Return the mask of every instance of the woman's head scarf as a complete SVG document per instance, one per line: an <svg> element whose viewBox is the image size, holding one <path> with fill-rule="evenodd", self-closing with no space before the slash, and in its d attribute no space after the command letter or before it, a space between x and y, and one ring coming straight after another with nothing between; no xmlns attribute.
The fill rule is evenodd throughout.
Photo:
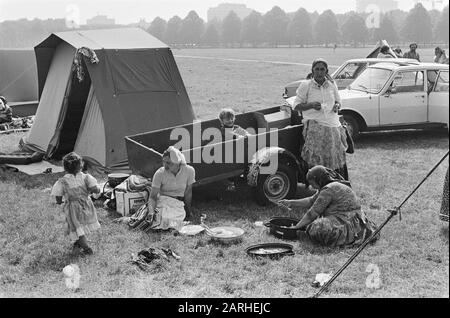
<svg viewBox="0 0 450 318"><path fill-rule="evenodd" d="M307 174L307 180L314 180L319 186L321 188L332 182L339 182L348 186L349 186L349 182L345 180L342 176L335 171L320 165L317 165L309 170Z"/></svg>
<svg viewBox="0 0 450 318"><path fill-rule="evenodd" d="M173 163L178 164L186 164L186 160L184 154L180 153L182 152L176 148L172 146L171 146L164 152L163 157L164 157L168 156Z"/></svg>
<svg viewBox="0 0 450 318"><path fill-rule="evenodd" d="M313 60L311 71L313 75L313 70L315 66L319 63L320 63L324 64L327 70L326 76L325 76L327 80L328 80L333 83L334 83L334 81L330 75L329 76L328 69L328 63L325 59L321 58L320 58Z"/></svg>

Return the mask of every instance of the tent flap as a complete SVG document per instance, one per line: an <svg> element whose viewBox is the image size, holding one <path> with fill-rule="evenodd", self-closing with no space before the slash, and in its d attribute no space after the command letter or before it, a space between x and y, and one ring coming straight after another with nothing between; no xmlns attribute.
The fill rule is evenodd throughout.
<svg viewBox="0 0 450 318"><path fill-rule="evenodd" d="M140 92L177 92L176 84L171 77L167 59L167 49L160 53L160 50L151 49L149 50L142 50L134 51L128 50L108 51L106 55L111 68L116 95L122 94Z"/></svg>

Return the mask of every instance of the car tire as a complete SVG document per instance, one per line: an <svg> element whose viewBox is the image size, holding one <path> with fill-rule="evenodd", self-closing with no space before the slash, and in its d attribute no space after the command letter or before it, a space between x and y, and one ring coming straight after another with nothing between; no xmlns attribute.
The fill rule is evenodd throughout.
<svg viewBox="0 0 450 318"><path fill-rule="evenodd" d="M276 173L271 175L265 174L260 174L258 177L257 185L254 190L255 197L258 204L265 206L279 200L293 198L297 189L297 174L295 169L285 164L279 163Z"/></svg>
<svg viewBox="0 0 450 318"><path fill-rule="evenodd" d="M358 138L360 131L360 129L358 121L354 116L348 114L344 114L343 117L345 122L347 126L347 130L351 136L353 140L356 140Z"/></svg>

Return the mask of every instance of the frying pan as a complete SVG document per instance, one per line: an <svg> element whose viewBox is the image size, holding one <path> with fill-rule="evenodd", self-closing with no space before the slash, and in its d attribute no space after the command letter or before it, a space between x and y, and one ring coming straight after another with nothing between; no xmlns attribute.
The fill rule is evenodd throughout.
<svg viewBox="0 0 450 318"><path fill-rule="evenodd" d="M290 256L295 254L293 251L293 246L289 244L283 243L264 243L250 246L246 248L246 252L249 256L256 257L268 257L272 259L278 259L284 256Z"/></svg>

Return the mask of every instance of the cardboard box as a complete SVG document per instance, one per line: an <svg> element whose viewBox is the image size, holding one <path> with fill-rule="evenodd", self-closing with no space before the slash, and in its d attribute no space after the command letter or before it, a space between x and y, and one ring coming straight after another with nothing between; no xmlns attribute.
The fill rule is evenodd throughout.
<svg viewBox="0 0 450 318"><path fill-rule="evenodd" d="M139 207L147 202L149 194L148 191L132 191L127 192L119 191L114 191L116 200L116 211L123 216L128 216L136 212Z"/></svg>

